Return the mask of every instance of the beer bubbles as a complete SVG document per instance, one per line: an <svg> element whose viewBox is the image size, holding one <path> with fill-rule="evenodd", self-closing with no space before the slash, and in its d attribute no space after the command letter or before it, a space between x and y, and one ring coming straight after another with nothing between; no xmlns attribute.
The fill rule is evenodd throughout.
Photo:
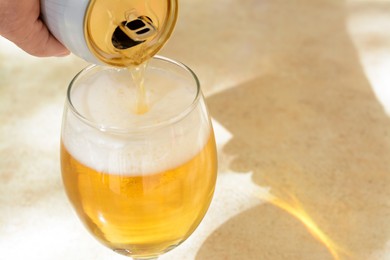
<svg viewBox="0 0 390 260"><path fill-rule="evenodd" d="M215 141L210 120L196 76L184 65L162 57L156 57L151 60L143 73L144 82L148 87L145 93L148 98L148 110L140 114L137 98L138 85L136 80L129 84L130 70L101 66L91 66L76 76L69 88L67 104L65 109L61 140L61 159L62 175L67 194L78 215L90 232L102 243L116 252L132 257L145 259L155 257L174 248L185 240L195 229L201 221L209 206L213 195L216 179L217 163Z"/></svg>

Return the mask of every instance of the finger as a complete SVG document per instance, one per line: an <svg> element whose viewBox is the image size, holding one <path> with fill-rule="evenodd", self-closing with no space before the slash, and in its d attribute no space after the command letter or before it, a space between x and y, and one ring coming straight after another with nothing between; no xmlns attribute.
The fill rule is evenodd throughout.
<svg viewBox="0 0 390 260"><path fill-rule="evenodd" d="M15 39L14 42L15 44L28 53L34 56L40 57L59 56L65 56L70 53L68 49L63 45L50 33L48 29L42 21L43 20L38 19L29 27L31 28L21 29L25 32L21 33L18 33L20 39Z"/></svg>

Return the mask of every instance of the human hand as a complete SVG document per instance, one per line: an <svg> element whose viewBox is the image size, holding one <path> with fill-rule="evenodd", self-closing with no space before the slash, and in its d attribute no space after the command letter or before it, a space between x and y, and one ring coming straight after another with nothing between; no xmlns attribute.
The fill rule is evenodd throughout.
<svg viewBox="0 0 390 260"><path fill-rule="evenodd" d="M29 54L39 57L60 56L65 56L70 53L50 32L40 17L40 0L0 0L0 35L1 35L14 43Z"/></svg>

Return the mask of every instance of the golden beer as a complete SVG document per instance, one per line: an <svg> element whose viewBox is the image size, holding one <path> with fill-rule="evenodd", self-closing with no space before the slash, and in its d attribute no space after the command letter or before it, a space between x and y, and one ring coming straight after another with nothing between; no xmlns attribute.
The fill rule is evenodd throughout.
<svg viewBox="0 0 390 260"><path fill-rule="evenodd" d="M89 231L100 241L108 247L119 253L129 256L143 258L157 256L175 247L186 239L197 227L206 213L212 198L216 181L217 165L216 149L213 130L204 100L199 87L199 83L193 73L185 66L162 57L156 57L138 72L103 66L91 66L76 76L68 90L68 98L64 113L61 138L61 161L62 177L66 192L76 212ZM149 101L140 105L139 87L147 86L141 94Z"/></svg>
<svg viewBox="0 0 390 260"><path fill-rule="evenodd" d="M171 169L158 173L144 175L128 176L120 174L100 172L82 164L70 154L62 144L61 149L62 175L67 194L80 218L94 236L107 246L113 249L127 250L134 256L141 256L158 254L166 251L185 240L196 228L207 211L213 195L216 178L216 152L212 134L208 142L198 154L186 163Z"/></svg>

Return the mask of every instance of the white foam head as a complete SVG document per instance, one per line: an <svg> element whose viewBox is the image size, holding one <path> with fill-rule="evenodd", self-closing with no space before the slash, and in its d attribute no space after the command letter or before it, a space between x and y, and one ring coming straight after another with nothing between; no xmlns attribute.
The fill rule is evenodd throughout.
<svg viewBox="0 0 390 260"><path fill-rule="evenodd" d="M74 82L70 94L73 107L88 121L98 123L101 129L91 126L74 113L72 109L66 109L62 135L63 144L71 155L76 159L87 166L101 172L116 174L137 175L153 174L176 167L186 162L196 155L205 146L210 134L210 127L204 103L201 97L197 99L197 89L189 79L171 71L169 72L150 66L145 81L146 94L149 106L149 112L140 115L135 112L137 87L132 80L129 72L125 70L107 69L96 74L90 73L86 80L81 80ZM121 133L103 130L112 127L121 129ZM171 124L165 123L175 117L175 122ZM136 131L137 128L144 128L144 131ZM185 110L189 113L181 113Z"/></svg>

